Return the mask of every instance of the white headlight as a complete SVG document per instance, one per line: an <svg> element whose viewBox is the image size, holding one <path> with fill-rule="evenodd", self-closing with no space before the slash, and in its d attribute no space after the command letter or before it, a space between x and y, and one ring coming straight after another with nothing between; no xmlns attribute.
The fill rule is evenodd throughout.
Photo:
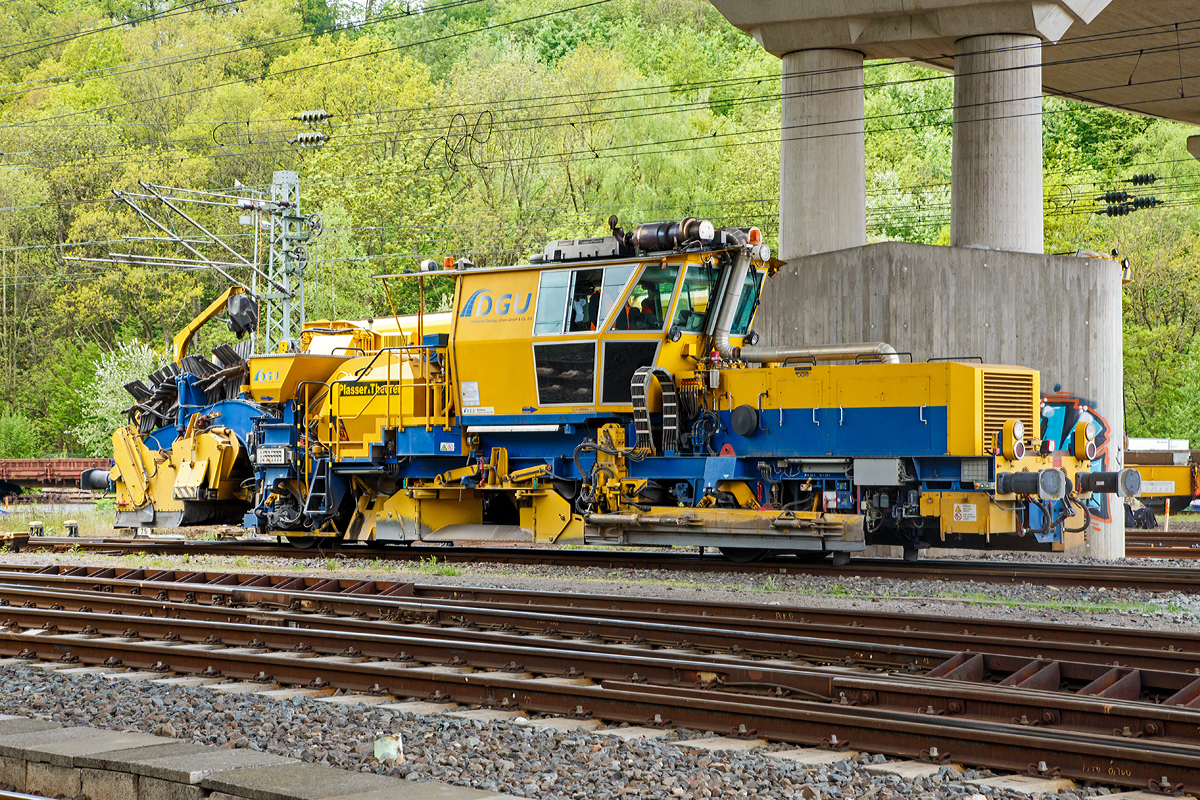
<svg viewBox="0 0 1200 800"><path fill-rule="evenodd" d="M1023 421L1017 419L1013 426L1013 435L1016 440L1022 440L1025 434Z"/></svg>
<svg viewBox="0 0 1200 800"><path fill-rule="evenodd" d="M712 223L707 220L703 220L700 222L698 235L700 240L704 242L709 242L715 237L715 229Z"/></svg>

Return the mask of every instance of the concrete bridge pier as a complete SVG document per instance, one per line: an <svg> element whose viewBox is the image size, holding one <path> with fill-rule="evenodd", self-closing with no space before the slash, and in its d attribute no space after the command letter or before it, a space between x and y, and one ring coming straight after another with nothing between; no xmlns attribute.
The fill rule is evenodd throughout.
<svg viewBox="0 0 1200 800"><path fill-rule="evenodd" d="M953 136L951 196L952 202L951 245L1034 253L1043 253L1041 69L1041 38L1028 35L997 34L966 37L955 42Z"/></svg>
<svg viewBox="0 0 1200 800"><path fill-rule="evenodd" d="M793 51L783 56L780 198L780 253L812 254L866 244L863 54L852 50L829 49Z"/></svg>

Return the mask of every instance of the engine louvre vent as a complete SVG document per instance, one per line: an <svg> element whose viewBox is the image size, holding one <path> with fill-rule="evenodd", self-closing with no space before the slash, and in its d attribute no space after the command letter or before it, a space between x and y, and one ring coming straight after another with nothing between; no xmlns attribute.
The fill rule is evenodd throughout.
<svg viewBox="0 0 1200 800"><path fill-rule="evenodd" d="M985 370L983 377L983 439L985 448L989 453L996 447L999 433L1007 419L1020 419L1024 424L1026 445L1030 443L1032 437L1039 435L1040 427L1036 427L1038 402L1035 392L1035 373L1005 372Z"/></svg>

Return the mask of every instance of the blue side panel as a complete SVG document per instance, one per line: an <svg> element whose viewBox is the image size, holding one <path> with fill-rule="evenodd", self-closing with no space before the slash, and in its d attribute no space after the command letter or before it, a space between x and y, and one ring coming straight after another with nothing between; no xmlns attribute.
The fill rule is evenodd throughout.
<svg viewBox="0 0 1200 800"><path fill-rule="evenodd" d="M174 425L160 428L147 435L144 442L148 449L153 450L170 449L178 436L179 435Z"/></svg>
<svg viewBox="0 0 1200 800"><path fill-rule="evenodd" d="M815 411L811 409L785 409L781 417L779 410L764 410L760 416L760 429L746 438L732 431L729 412L721 411L722 431L713 439L716 447L728 442L739 456L785 457L808 456L855 457L894 457L941 456L947 452L947 407L881 407L877 408L822 408Z"/></svg>
<svg viewBox="0 0 1200 800"><path fill-rule="evenodd" d="M252 402L237 399L221 401L210 406L202 411L206 414L215 414L219 416L214 423L227 427L236 435L243 446L247 446L249 437L256 419L267 416L259 406Z"/></svg>
<svg viewBox="0 0 1200 800"><path fill-rule="evenodd" d="M438 426L428 431L421 427L410 427L396 433L396 455L401 456L416 456L431 455L454 456L460 455L462 437L460 428L454 427L447 431Z"/></svg>

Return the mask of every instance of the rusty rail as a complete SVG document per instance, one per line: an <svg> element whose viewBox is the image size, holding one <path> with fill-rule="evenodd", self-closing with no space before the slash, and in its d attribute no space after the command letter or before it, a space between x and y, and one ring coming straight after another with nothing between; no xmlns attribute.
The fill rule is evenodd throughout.
<svg viewBox="0 0 1200 800"><path fill-rule="evenodd" d="M521 708L531 712L584 714L616 722L668 724L706 730L751 732L781 741L817 745L834 737L857 748L915 758L933 749L965 763L1021 771L1041 761L1071 777L1144 787L1163 780L1195 791L1200 780L1200 638L1175 633L1169 644L1143 632L905 616L905 629L894 614L853 623L823 610L426 586L404 583L245 574L49 567L38 573L0 572L0 654L273 681ZM580 686L538 680L532 676L583 675L599 682ZM425 665L455 665L477 670L468 675L421 669ZM1069 642L1093 634L1095 642Z"/></svg>
<svg viewBox="0 0 1200 800"><path fill-rule="evenodd" d="M909 580L915 577L953 581L1138 589L1156 592L1200 592L1200 569L1170 567L975 560L926 559L913 564L892 559L852 559L847 566L835 566L828 562L806 563L790 556L741 565L713 555L699 556L693 553L602 549L571 550L548 548L504 547L467 547L331 545L304 550L254 541L229 542L139 539L84 539L39 536L29 540L29 549L69 549L115 555L144 554L304 558L331 557L378 559L386 561L418 561L432 558L449 563L492 563L622 569L792 575L858 576Z"/></svg>

